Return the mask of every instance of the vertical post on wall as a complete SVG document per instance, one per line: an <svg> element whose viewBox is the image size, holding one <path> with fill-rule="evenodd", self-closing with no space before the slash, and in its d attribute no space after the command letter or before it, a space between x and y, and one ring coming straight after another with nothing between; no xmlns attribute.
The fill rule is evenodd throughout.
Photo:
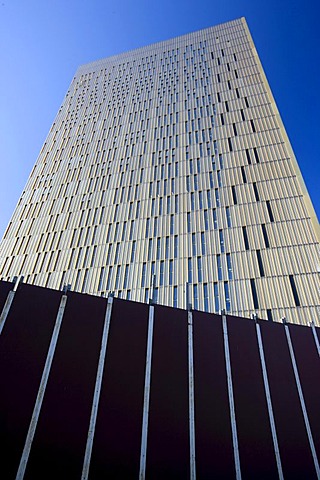
<svg viewBox="0 0 320 480"><path fill-rule="evenodd" d="M16 480L23 480L29 457L30 452L38 421L48 380L52 363L59 334L65 309L67 301L67 295L62 295L59 308L57 315L55 324L51 339L45 364L35 404L30 423L27 435L18 470Z"/></svg>
<svg viewBox="0 0 320 480"><path fill-rule="evenodd" d="M311 327L314 339L318 353L318 354L320 358L320 345L319 340L317 335L315 325L313 320L310 325L311 325Z"/></svg>
<svg viewBox="0 0 320 480"><path fill-rule="evenodd" d="M19 277L15 277L14 281L14 285L13 289L9 292L4 306L0 316L0 336L1 334L3 329L10 310L14 297L18 287L19 283L23 281L23 276Z"/></svg>
<svg viewBox="0 0 320 480"><path fill-rule="evenodd" d="M185 290L186 306L186 310L190 311L192 308L192 304L190 300L190 295L189 284L187 281L185 284Z"/></svg>
<svg viewBox="0 0 320 480"><path fill-rule="evenodd" d="M141 441L140 462L139 479L144 480L146 473L147 440L148 434L149 407L150 397L151 373L152 351L153 337L154 315L154 306L150 304L149 308L148 331L147 342L146 363L145 374L144 397L143 409L142 430Z"/></svg>
<svg viewBox="0 0 320 480"><path fill-rule="evenodd" d="M194 372L193 349L193 317L191 309L187 312L188 316L188 354L189 376L189 427L190 449L190 480L196 480L196 470L195 447L195 424L194 401Z"/></svg>
<svg viewBox="0 0 320 480"><path fill-rule="evenodd" d="M316 451L311 430L304 398L297 366L293 347L290 334L289 325L287 324L285 319L283 319L284 326L291 359L292 364L299 397L306 429L310 447L315 467L317 478L320 480L320 469Z"/></svg>
<svg viewBox="0 0 320 480"><path fill-rule="evenodd" d="M100 353L97 371L94 393L89 426L86 447L81 479L83 480L87 480L89 473L90 464L93 444L96 422L100 396L105 361L108 339L111 317L113 301L113 295L109 295L107 302L107 306L106 310L103 330L101 344Z"/></svg>
<svg viewBox="0 0 320 480"><path fill-rule="evenodd" d="M236 480L241 480L241 475L240 460L238 442L236 421L233 388L232 380L232 376L230 356L228 336L227 321L226 315L224 310L221 311L222 317L223 330L224 342L224 346L226 366L227 381L228 389L229 402L231 425L232 435L234 456L236 476Z"/></svg>
<svg viewBox="0 0 320 480"><path fill-rule="evenodd" d="M255 317L256 332L257 336L260 358L262 369L264 385L267 403L268 412L271 430L274 448L277 466L279 478L279 480L283 480L283 474L280 453L278 443L275 423L272 404L267 372L262 339L261 330L258 321L257 317Z"/></svg>

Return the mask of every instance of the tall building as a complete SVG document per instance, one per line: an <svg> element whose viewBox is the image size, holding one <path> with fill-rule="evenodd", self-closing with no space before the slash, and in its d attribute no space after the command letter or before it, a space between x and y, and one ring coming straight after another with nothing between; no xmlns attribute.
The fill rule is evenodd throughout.
<svg viewBox="0 0 320 480"><path fill-rule="evenodd" d="M319 315L319 225L245 20L241 18L230 22L88 64L78 69L44 144L1 243L0 277L7 280L22 274L29 283L57 289L68 283L74 291L102 295L113 290L117 296L143 302L152 297L162 304L185 308L187 282L192 308L213 312L223 309L235 315L248 316L255 312L263 318L278 320L285 315L290 321L305 324Z"/></svg>

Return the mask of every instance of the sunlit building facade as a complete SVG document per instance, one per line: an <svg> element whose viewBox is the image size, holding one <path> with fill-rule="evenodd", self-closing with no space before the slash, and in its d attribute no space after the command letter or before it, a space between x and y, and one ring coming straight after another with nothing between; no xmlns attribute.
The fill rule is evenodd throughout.
<svg viewBox="0 0 320 480"><path fill-rule="evenodd" d="M0 246L0 277L6 281L23 274L26 282L57 289L69 283L72 290L104 296L112 290L119 297L145 302L152 298L161 304L185 308L188 283L189 302L194 309L216 312L223 309L235 315L249 316L253 313L270 320L278 320L285 316L289 321L306 324L319 316L319 225L245 20L241 18L233 21L81 66L74 77L15 210Z"/></svg>

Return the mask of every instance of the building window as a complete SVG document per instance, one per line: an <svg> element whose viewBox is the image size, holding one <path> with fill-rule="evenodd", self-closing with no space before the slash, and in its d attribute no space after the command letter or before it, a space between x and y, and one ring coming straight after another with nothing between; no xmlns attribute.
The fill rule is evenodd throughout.
<svg viewBox="0 0 320 480"><path fill-rule="evenodd" d="M258 191L257 186L255 182L253 182L253 185L254 193L256 201L259 201L260 200Z"/></svg>
<svg viewBox="0 0 320 480"><path fill-rule="evenodd" d="M289 275L289 279L292 291L292 292L294 299L295 304L298 308L300 306L300 302L296 286L295 281L293 275Z"/></svg>
<svg viewBox="0 0 320 480"><path fill-rule="evenodd" d="M126 289L127 289L128 281L129 269L129 265L127 264L125 268L125 272L124 279L123 288Z"/></svg>
<svg viewBox="0 0 320 480"><path fill-rule="evenodd" d="M194 232L192 235L192 255L195 256L196 256L196 236Z"/></svg>
<svg viewBox="0 0 320 480"><path fill-rule="evenodd" d="M218 187L217 189L216 187L215 192L216 206L219 207L220 205L220 200Z"/></svg>
<svg viewBox="0 0 320 480"><path fill-rule="evenodd" d="M221 253L224 253L225 250L224 239L223 231L220 228L219 233L220 247Z"/></svg>
<svg viewBox="0 0 320 480"><path fill-rule="evenodd" d="M190 256L188 259L188 283L192 283L192 260Z"/></svg>
<svg viewBox="0 0 320 480"><path fill-rule="evenodd" d="M203 281L202 263L201 257L197 257L198 276L198 281L199 283Z"/></svg>
<svg viewBox="0 0 320 480"><path fill-rule="evenodd" d="M246 227L242 227L244 242L245 246L245 250L249 250L249 243L247 234L247 230Z"/></svg>
<svg viewBox="0 0 320 480"><path fill-rule="evenodd" d="M109 268L108 276L107 280L106 289L108 291L110 290L110 286L112 274L112 270L113 268L111 265Z"/></svg>
<svg viewBox="0 0 320 480"><path fill-rule="evenodd" d="M250 279L250 283L251 287L253 301L254 307L255 309L259 309L259 306L257 293L256 288L255 281L254 279Z"/></svg>
<svg viewBox="0 0 320 480"><path fill-rule="evenodd" d="M216 281L214 284L214 298L215 312L218 313L220 309L219 291L218 284Z"/></svg>
<svg viewBox="0 0 320 480"><path fill-rule="evenodd" d="M134 261L135 254L136 248L136 241L133 241L132 245L131 256L131 260L130 260L132 264Z"/></svg>
<svg viewBox="0 0 320 480"><path fill-rule="evenodd" d="M225 302L226 300L226 311L230 313L231 307L230 295L228 282L224 282Z"/></svg>
<svg viewBox="0 0 320 480"><path fill-rule="evenodd" d="M191 210L194 211L195 209L195 203L194 194L192 191L191 196Z"/></svg>
<svg viewBox="0 0 320 480"><path fill-rule="evenodd" d="M156 259L159 260L161 256L161 238L159 238L161 237L157 238L157 244Z"/></svg>
<svg viewBox="0 0 320 480"><path fill-rule="evenodd" d="M212 214L213 212L213 219L214 229L218 229L217 213L215 208L214 210L213 208Z"/></svg>
<svg viewBox="0 0 320 480"><path fill-rule="evenodd" d="M145 287L146 277L146 263L143 263L142 270L141 283L141 287Z"/></svg>
<svg viewBox="0 0 320 480"><path fill-rule="evenodd" d="M251 160L249 151L250 150L246 149L246 155L249 166L251 164Z"/></svg>
<svg viewBox="0 0 320 480"><path fill-rule="evenodd" d="M219 254L216 256L217 260L217 268L218 276L218 280L222 280L222 272L221 255Z"/></svg>
<svg viewBox="0 0 320 480"><path fill-rule="evenodd" d="M173 293L173 307L176 308L178 307L178 287L176 286L174 286Z"/></svg>
<svg viewBox="0 0 320 480"><path fill-rule="evenodd" d="M204 221L205 229L207 232L209 228L208 215L208 211L206 210L203 211L204 215Z"/></svg>
<svg viewBox="0 0 320 480"><path fill-rule="evenodd" d="M153 236L155 237L157 236L157 232L158 218L156 217L155 216L154 221Z"/></svg>
<svg viewBox="0 0 320 480"><path fill-rule="evenodd" d="M235 186L232 186L231 188L232 190L232 192L233 202L235 206L237 203L237 198Z"/></svg>
<svg viewBox="0 0 320 480"><path fill-rule="evenodd" d="M160 281L160 286L163 286L164 284L164 261L161 261L160 264L160 276L159 283Z"/></svg>
<svg viewBox="0 0 320 480"><path fill-rule="evenodd" d="M178 237L177 234L174 238L174 258L178 258Z"/></svg>
<svg viewBox="0 0 320 480"><path fill-rule="evenodd" d="M203 231L201 234L201 251L202 255L205 255L206 253L206 243L205 234Z"/></svg>
<svg viewBox="0 0 320 480"><path fill-rule="evenodd" d="M170 234L173 235L174 233L174 215L171 215L170 218Z"/></svg>
<svg viewBox="0 0 320 480"><path fill-rule="evenodd" d="M172 285L173 283L173 260L170 260L169 263L169 285Z"/></svg>
<svg viewBox="0 0 320 480"><path fill-rule="evenodd" d="M121 265L117 266L116 274L115 285L115 286L116 291L119 287L120 273L121 266L119 266Z"/></svg>
<svg viewBox="0 0 320 480"><path fill-rule="evenodd" d="M152 238L149 239L148 250L148 261L150 261L152 256Z"/></svg>
<svg viewBox="0 0 320 480"><path fill-rule="evenodd" d="M261 225L263 235L266 248L269 248L270 247L269 240L266 228L266 225L264 224Z"/></svg>
<svg viewBox="0 0 320 480"><path fill-rule="evenodd" d="M102 267L100 273L99 281L98 286L98 291L104 290L103 289L103 285L104 279L105 269L106 268Z"/></svg>
<svg viewBox="0 0 320 480"><path fill-rule="evenodd" d="M187 232L190 233L191 231L191 216L190 212L187 212Z"/></svg>
<svg viewBox="0 0 320 480"><path fill-rule="evenodd" d="M204 304L204 308L205 312L208 312L209 310L209 300L208 291L208 287L207 283L204 283L203 286Z"/></svg>
<svg viewBox="0 0 320 480"><path fill-rule="evenodd" d="M147 287L145 290L145 300L144 298L145 303L148 303L149 301L149 290Z"/></svg>
<svg viewBox="0 0 320 480"><path fill-rule="evenodd" d="M193 287L193 293L194 305L194 309L197 310L198 310L198 288L197 284L194 284Z"/></svg>
<svg viewBox="0 0 320 480"><path fill-rule="evenodd" d="M261 278L265 276L263 264L260 250L257 250L256 252L258 265Z"/></svg>
<svg viewBox="0 0 320 480"><path fill-rule="evenodd" d="M274 223L272 222L274 222L274 218L270 203L271 202L267 200L266 203L269 216L270 220L270 222Z"/></svg>
<svg viewBox="0 0 320 480"><path fill-rule="evenodd" d="M231 256L228 252L228 254L226 254L227 266L228 275L228 279L231 280L233 279L233 275L231 259Z"/></svg>
<svg viewBox="0 0 320 480"><path fill-rule="evenodd" d="M231 223L231 219L230 208L228 207L226 207L226 216L227 224L228 228L231 228L232 224Z"/></svg>

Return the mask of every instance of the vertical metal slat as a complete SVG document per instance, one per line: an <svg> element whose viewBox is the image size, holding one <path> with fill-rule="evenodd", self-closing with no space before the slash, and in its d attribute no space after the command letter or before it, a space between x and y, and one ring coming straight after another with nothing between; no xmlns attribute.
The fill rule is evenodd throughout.
<svg viewBox="0 0 320 480"><path fill-rule="evenodd" d="M193 321L192 312L188 310L188 347L189 381L189 424L190 446L190 480L196 480L196 469L195 446L195 423L194 400L194 373L193 350Z"/></svg>
<svg viewBox="0 0 320 480"><path fill-rule="evenodd" d="M308 437L310 447L313 459L318 480L320 480L320 471L319 464L315 447L313 439L309 421L306 407L303 394L300 380L297 366L290 333L289 327L286 323L284 326L287 340L295 378L299 396L301 406Z"/></svg>
<svg viewBox="0 0 320 480"><path fill-rule="evenodd" d="M85 453L81 479L84 480L88 480L93 444L96 422L99 403L102 382L108 339L110 324L113 301L113 297L109 296L108 299L103 330L97 373L95 385L94 394L91 413L88 433Z"/></svg>
<svg viewBox="0 0 320 480"><path fill-rule="evenodd" d="M39 388L31 420L19 466L16 478L16 480L23 480L30 452L38 421L50 371L61 326L67 300L67 296L63 294L60 304L48 352Z"/></svg>
<svg viewBox="0 0 320 480"><path fill-rule="evenodd" d="M278 443L275 423L271 398L268 378L264 353L263 344L261 333L260 325L256 322L256 330L258 342L260 358L262 368L263 378L268 410L270 424L273 442L276 459L277 466L279 478L281 480L283 480L283 474L280 453Z"/></svg>
<svg viewBox="0 0 320 480"><path fill-rule="evenodd" d="M153 337L154 315L154 306L150 305L149 308L149 318L148 329L147 346L146 361L145 378L144 395L143 414L142 427L141 446L140 461L139 480L145 480L146 468L147 442L148 430L149 408L150 392L151 372L152 350Z"/></svg>
<svg viewBox="0 0 320 480"><path fill-rule="evenodd" d="M238 442L236 421L235 412L234 397L233 392L232 377L230 357L229 344L228 337L227 320L225 315L222 315L223 330L224 340L224 345L226 366L227 380L230 412L232 435L234 456L236 475L236 480L241 480L241 475L240 460Z"/></svg>
<svg viewBox="0 0 320 480"><path fill-rule="evenodd" d="M0 316L0 336L1 334L3 329L8 315L16 292L19 284L20 280L22 281L24 277L19 277L15 282L13 290L9 291L6 301Z"/></svg>

